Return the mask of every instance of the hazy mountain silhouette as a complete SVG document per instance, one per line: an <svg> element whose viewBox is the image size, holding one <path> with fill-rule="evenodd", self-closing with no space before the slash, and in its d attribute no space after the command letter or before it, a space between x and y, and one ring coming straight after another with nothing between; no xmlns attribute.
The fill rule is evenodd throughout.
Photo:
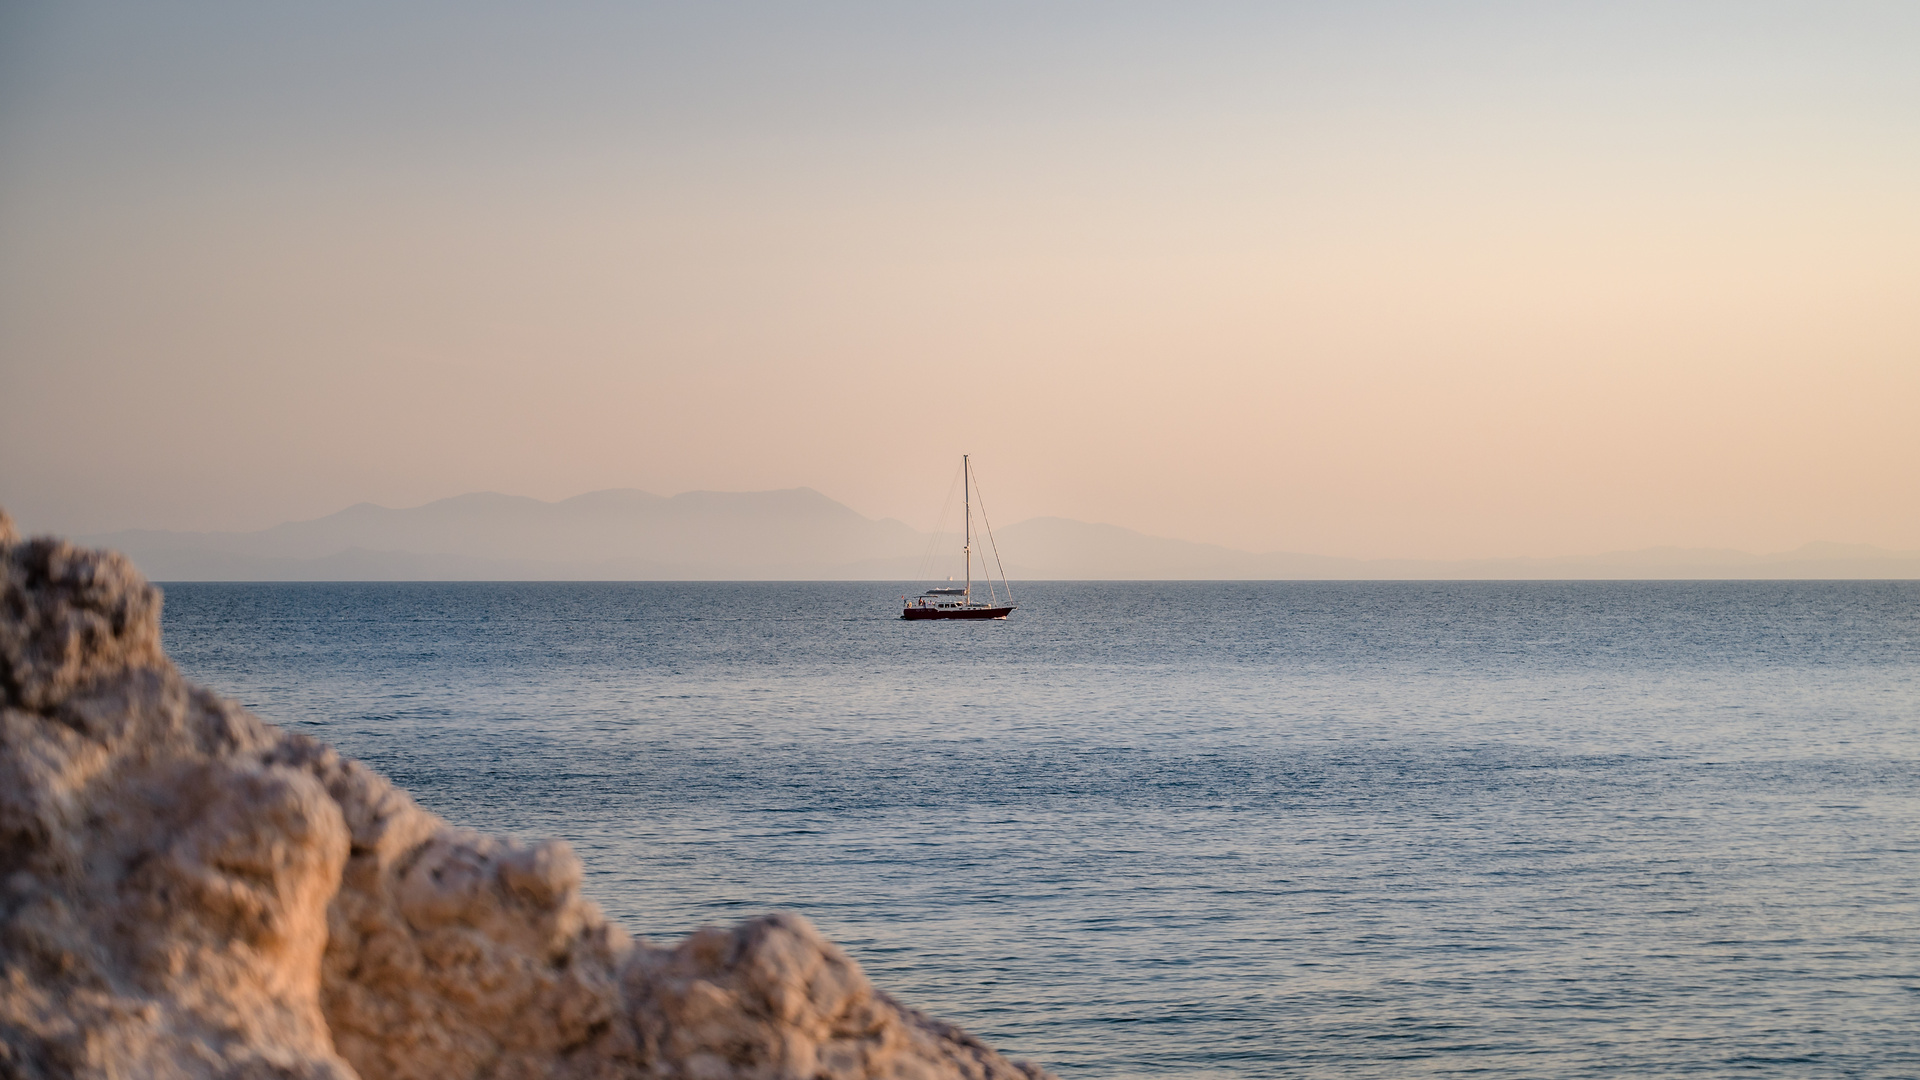
<svg viewBox="0 0 1920 1080"><path fill-rule="evenodd" d="M915 580L959 574L958 537L920 533L895 519L872 520L812 489L747 493L693 492L667 498L636 490L599 491L556 502L492 493L468 494L401 510L361 503L329 516L246 533L186 533L135 530L87 537L87 542L126 551L154 580L583 580L816 579ZM1043 516L998 531L1008 574L1025 579L1302 579L1829 578L1920 578L1920 553L1821 542L1770 556L1725 549L1654 548L1590 556L1467 560L1367 560L1288 553L1259 553L1147 535L1121 527Z"/></svg>
<svg viewBox="0 0 1920 1080"><path fill-rule="evenodd" d="M749 493L692 492L668 498L636 490L599 491L556 502L492 493L468 494L402 510L362 503L323 518L247 533L187 533L131 531L92 537L88 541L125 550L154 579L290 579L294 580L634 578L647 579L751 578L806 578L829 576L839 567L904 559L919 550L925 538L897 520L873 521L809 488Z"/></svg>

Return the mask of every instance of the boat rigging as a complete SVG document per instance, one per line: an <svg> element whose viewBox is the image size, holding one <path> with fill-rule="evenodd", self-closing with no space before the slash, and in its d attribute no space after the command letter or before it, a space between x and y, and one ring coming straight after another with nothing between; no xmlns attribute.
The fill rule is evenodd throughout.
<svg viewBox="0 0 1920 1080"><path fill-rule="evenodd" d="M965 583L963 588L943 587L929 589L917 597L903 597L902 620L956 619L1005 619L1016 608L983 505L982 512L983 522L1005 594L1004 602L994 586L991 571L984 574L988 595L987 600L976 600L973 595L971 506L977 483L967 455L963 455L962 470L964 518L963 557L965 564ZM983 571L988 571L983 552Z"/></svg>

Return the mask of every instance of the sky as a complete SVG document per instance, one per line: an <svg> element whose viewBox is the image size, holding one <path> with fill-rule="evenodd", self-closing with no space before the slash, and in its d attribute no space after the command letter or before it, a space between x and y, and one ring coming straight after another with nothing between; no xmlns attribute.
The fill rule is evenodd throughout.
<svg viewBox="0 0 1920 1080"><path fill-rule="evenodd" d="M399 507L481 489L555 499L612 486L659 492L812 487L865 513L931 529L961 453L974 454L996 524L1053 514L1256 551L1429 558L1578 554L1667 544L1778 551L1817 539L1920 549L1920 7L1911 3L730 3L10 3L0 6L0 501L28 530L255 529L368 501Z"/></svg>

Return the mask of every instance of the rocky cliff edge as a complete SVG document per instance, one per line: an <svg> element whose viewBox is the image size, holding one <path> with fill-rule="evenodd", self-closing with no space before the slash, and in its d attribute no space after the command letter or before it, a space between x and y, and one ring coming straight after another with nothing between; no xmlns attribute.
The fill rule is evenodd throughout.
<svg viewBox="0 0 1920 1080"><path fill-rule="evenodd" d="M727 929L702 929L669 950L630 938L581 895L582 864L563 841L527 845L450 826L364 766L310 739L274 727L178 674L160 646L161 596L120 556L47 538L22 541L0 516L0 1077L270 1077L384 1080L550 1077L645 1077L666 1080L1037 1080L1048 1075L877 992L853 961L797 915L770 915Z"/></svg>

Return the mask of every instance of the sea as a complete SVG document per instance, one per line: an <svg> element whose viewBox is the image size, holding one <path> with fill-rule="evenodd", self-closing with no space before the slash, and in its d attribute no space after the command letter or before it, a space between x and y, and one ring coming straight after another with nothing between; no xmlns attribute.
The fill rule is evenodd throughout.
<svg viewBox="0 0 1920 1080"><path fill-rule="evenodd" d="M165 642L181 669L267 718L364 760L452 822L529 838L564 837L585 860L587 893L630 931L657 943L775 909L801 912L847 950L883 990L1072 1079L1295 1077L1920 1077L1920 582L1014 582L1019 607L1006 622L901 622L898 583L437 583L165 585Z"/></svg>

